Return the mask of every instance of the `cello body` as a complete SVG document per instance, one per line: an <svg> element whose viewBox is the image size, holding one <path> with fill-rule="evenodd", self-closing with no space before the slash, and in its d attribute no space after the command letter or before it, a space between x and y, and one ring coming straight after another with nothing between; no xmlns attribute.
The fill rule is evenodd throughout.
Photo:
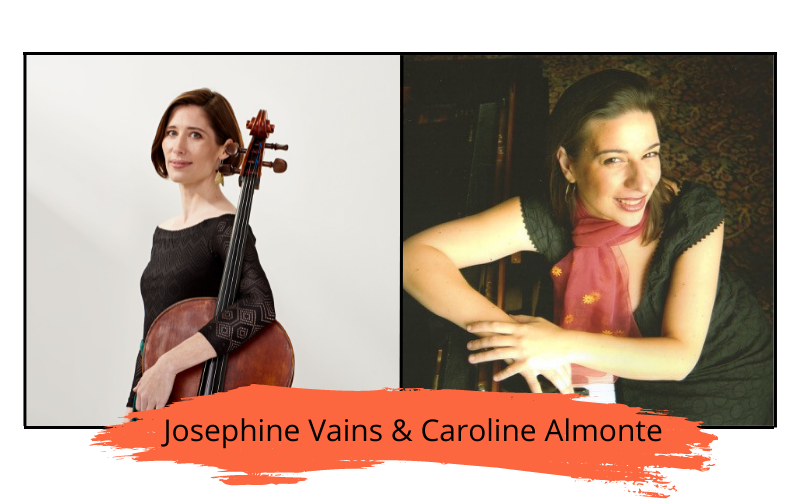
<svg viewBox="0 0 800 500"><path fill-rule="evenodd" d="M246 344L228 354L227 373L223 387L225 391L254 384L290 387L293 381L294 369L294 355L290 339L277 319L250 339ZM172 305L158 316L148 331L142 355L142 360L144 371L153 366L159 357L193 335L213 318L217 302L216 298L206 297L187 299ZM172 392L167 404L197 396L203 367L201 363L180 373L176 376Z"/></svg>

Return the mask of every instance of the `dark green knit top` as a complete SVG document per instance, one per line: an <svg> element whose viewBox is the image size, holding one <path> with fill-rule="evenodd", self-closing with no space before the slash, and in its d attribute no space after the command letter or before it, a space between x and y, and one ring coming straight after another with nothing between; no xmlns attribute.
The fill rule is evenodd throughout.
<svg viewBox="0 0 800 500"><path fill-rule="evenodd" d="M660 410L711 426L774 425L773 398L774 376L773 333L756 299L740 278L721 269L710 326L700 357L693 371L682 381L640 381L620 378L616 385L618 402L649 410ZM724 210L715 192L708 187L686 182L670 208L661 237L647 273L642 299L633 316L643 337L660 336L665 303L669 290L672 270L681 255L716 229L724 219ZM522 198L522 212L528 233L536 248L552 263L557 262L572 249L570 232L557 224L546 204L534 198Z"/></svg>

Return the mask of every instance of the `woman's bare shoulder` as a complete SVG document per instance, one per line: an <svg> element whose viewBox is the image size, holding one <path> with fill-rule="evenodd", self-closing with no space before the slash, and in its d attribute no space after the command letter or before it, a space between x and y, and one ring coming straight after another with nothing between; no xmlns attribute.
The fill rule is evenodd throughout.
<svg viewBox="0 0 800 500"><path fill-rule="evenodd" d="M217 218L226 215L235 215L236 211L234 210L218 209L213 209L193 216L186 220L180 215L171 218L160 224L158 227L165 230L176 231L189 228L199 224L207 220Z"/></svg>
<svg viewBox="0 0 800 500"><path fill-rule="evenodd" d="M159 228L167 230L173 230L173 227L178 216L175 216L170 218L158 225Z"/></svg>

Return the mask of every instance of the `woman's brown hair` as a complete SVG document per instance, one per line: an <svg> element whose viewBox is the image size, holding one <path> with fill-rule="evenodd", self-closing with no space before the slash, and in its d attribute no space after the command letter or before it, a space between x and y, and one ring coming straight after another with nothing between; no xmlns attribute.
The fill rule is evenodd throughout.
<svg viewBox="0 0 800 500"><path fill-rule="evenodd" d="M164 113L159 124L151 149L151 159L157 173L163 178L168 178L168 174L162 144L171 114L176 107L186 105L196 105L203 109L216 137L217 144L222 145L228 138L242 146L242 136L234 112L228 101L220 94L205 88L196 90L185 92L172 101ZM239 168L244 155L240 155L226 158L222 163Z"/></svg>
<svg viewBox="0 0 800 500"><path fill-rule="evenodd" d="M644 77L630 72L618 70L606 70L588 76L571 85L560 97L550 116L546 141L546 163L550 171L550 194L552 211L557 220L568 227L572 226L571 217L575 209L575 189L572 196L566 196L567 182L561 170L556 154L562 145L570 158L577 158L587 139L586 123L592 119L612 119L631 111L651 112L660 133L663 117L662 104L658 95ZM661 177L648 203L649 213L643 234L645 244L654 240L660 235L664 223L665 213L675 194Z"/></svg>

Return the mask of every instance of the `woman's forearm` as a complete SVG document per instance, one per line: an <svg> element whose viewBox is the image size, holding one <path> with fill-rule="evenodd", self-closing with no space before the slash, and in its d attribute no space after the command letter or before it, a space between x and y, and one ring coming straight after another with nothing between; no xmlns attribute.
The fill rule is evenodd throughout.
<svg viewBox="0 0 800 500"><path fill-rule="evenodd" d="M507 314L470 286L456 266L440 251L428 245L403 243L403 287L413 297L429 310L463 328L468 324L477 321L513 321Z"/></svg>
<svg viewBox="0 0 800 500"><path fill-rule="evenodd" d="M577 364L616 375L625 378L640 380L682 380L689 374L696 364L698 357L689 346L677 339L669 337L627 338L601 334L573 331L567 330L563 335L568 347L570 361Z"/></svg>
<svg viewBox="0 0 800 500"><path fill-rule="evenodd" d="M157 362L164 363L166 369L170 372L176 374L184 370L201 363L216 356L216 352L211 345L202 334L198 332L175 347L163 355Z"/></svg>

